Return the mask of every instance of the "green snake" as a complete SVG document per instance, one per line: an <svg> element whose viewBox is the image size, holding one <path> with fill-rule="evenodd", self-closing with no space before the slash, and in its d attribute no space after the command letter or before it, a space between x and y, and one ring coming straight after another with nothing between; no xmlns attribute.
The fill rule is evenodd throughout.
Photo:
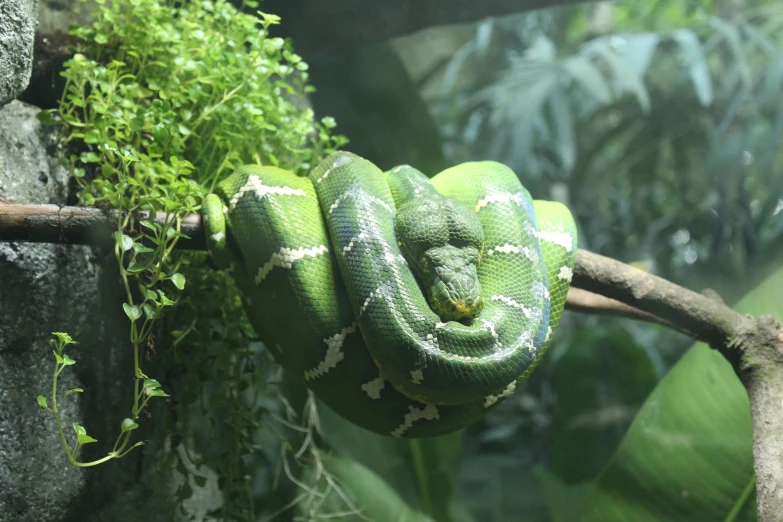
<svg viewBox="0 0 783 522"><path fill-rule="evenodd" d="M293 376L302 380L326 405L349 421L379 434L415 438L441 435L471 425L507 398L538 363L561 316L571 278L576 249L576 228L568 208L556 202L533 201L512 170L498 162L469 162L448 169L429 179L411 166L399 166L385 173L372 163L348 152L336 152L319 163L306 178L272 166L249 165L238 168L205 198L202 211L209 253L216 267L229 270L238 285L250 322L278 363Z"/></svg>

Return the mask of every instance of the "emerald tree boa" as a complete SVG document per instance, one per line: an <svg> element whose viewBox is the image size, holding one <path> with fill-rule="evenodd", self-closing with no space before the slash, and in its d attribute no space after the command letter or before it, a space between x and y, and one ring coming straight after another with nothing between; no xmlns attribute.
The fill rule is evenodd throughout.
<svg viewBox="0 0 783 522"><path fill-rule="evenodd" d="M251 323L278 363L308 386L329 407L352 422L379 434L414 438L441 435L472 424L511 395L537 365L560 318L571 278L576 249L576 227L568 208L556 202L533 201L512 170L496 162L471 162L449 168L430 179L410 166L399 166L385 173L369 161L344 151L326 157L306 178L275 167L252 165L239 168L205 198L202 212L211 256L217 267L230 270L240 290Z"/></svg>

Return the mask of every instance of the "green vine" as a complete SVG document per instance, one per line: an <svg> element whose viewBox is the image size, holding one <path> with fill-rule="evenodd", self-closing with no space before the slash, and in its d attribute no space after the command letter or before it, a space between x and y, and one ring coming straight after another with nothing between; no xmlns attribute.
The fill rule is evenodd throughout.
<svg viewBox="0 0 783 522"><path fill-rule="evenodd" d="M147 376L141 367L144 354L153 351L155 343L167 346L161 365L171 364L183 369L184 380L163 381L166 388L181 386L176 395L181 404L200 404L200 421L210 430L232 438L204 459L220 470L226 505L222 516L239 519L253 516L252 490L247 482L249 457L260 450L252 435L272 409L267 398L280 396L279 388L270 376L270 358L255 340L232 282L224 274L208 270L204 253L175 252L183 217L199 211L202 197L237 166L250 163L275 165L303 175L321 158L346 143L345 138L333 135L334 119L315 120L303 97L314 89L308 84L307 65L293 50L289 41L268 35L279 17L259 12L257 17L243 13L224 0L193 0L185 3L154 0L116 0L107 5L97 0L92 24L71 29L78 42L62 74L67 82L57 109L41 112L40 120L58 126L67 155L65 162L77 182L79 203L119 209L114 249L124 294L123 309L129 320L129 339L133 349L134 400L129 416L122 424L118 442L108 457L88 464L74 460L82 444L95 441L79 425L74 450L66 442L56 404L56 378L73 361L61 352L72 341L67 334L54 333L56 364L51 409L39 396L39 404L53 413L69 459L75 465L93 465L127 454L131 433L152 397L167 395L158 381ZM182 407L172 430L186 432L193 408ZM215 393L206 402L203 389L212 387ZM185 486L178 493L183 500L191 493ZM255 2L245 1L245 7L257 7Z"/></svg>
<svg viewBox="0 0 783 522"><path fill-rule="evenodd" d="M131 431L139 427L136 422L128 418L124 419L121 424L121 432L117 439L111 452L105 457L94 461L84 462L77 460L80 451L83 445L98 441L89 435L84 427L75 423L72 425L77 436L72 449L66 438L58 405L57 385L58 377L67 366L75 365L76 361L64 353L65 346L76 344L67 333L55 332L50 344L52 346L56 362L52 380L51 408L44 396L38 395L37 400L40 407L52 413L67 457L70 463L78 467L89 467L101 464L115 458L121 458L134 448L144 444L140 441L129 448L126 448L130 440ZM159 388L160 384L153 380L145 380L142 393L149 397L156 395L166 395ZM66 391L63 400L67 399L69 395L83 392L82 388L74 388Z"/></svg>

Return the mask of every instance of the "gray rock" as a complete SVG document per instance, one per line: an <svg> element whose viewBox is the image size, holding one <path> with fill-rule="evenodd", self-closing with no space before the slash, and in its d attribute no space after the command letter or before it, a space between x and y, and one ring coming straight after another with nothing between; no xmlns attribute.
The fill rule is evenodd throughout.
<svg viewBox="0 0 783 522"><path fill-rule="evenodd" d="M123 296L113 252L102 252L83 246L0 242L0 522L107 521L144 520L148 522L171 520L173 491L182 480L169 461L160 460L171 452L159 444L161 423L142 419L134 440L151 440L149 445L135 450L122 459L85 469L72 466L67 460L52 415L38 408L36 397L42 394L50 403L54 359L49 342L53 331L66 331L79 343L65 352L78 362L61 373L57 389L66 436L73 442L72 423L82 424L98 442L87 446L80 460L87 461L106 456L119 432L122 419L129 416L132 399L132 350L128 340L128 322L122 311ZM36 119L39 109L15 100L0 109L0 198L18 203L67 203L69 174L59 165L49 133ZM188 507L198 513L219 502L213 483L208 492L197 487ZM169 415L165 401L159 401L151 419L164 420ZM82 387L84 394L75 394L62 401L66 389Z"/></svg>
<svg viewBox="0 0 783 522"><path fill-rule="evenodd" d="M33 60L33 45L37 20L38 0L3 0L0 4L0 107L14 99L27 88L30 78Z"/></svg>
<svg viewBox="0 0 783 522"><path fill-rule="evenodd" d="M0 243L0 521L59 520L57 513L84 486L83 472L68 464L51 416L38 408L35 402L36 395L51 396L53 357L49 344L50 331L85 331L85 308L78 303L91 299L95 291L95 270L88 261L89 252L87 248L32 244ZM19 203L63 203L67 173L48 157L46 142L35 116L39 110L16 101L0 108L0 197ZM79 402L70 399L62 404L66 427L79 420ZM80 385L75 372L62 373L61 391Z"/></svg>

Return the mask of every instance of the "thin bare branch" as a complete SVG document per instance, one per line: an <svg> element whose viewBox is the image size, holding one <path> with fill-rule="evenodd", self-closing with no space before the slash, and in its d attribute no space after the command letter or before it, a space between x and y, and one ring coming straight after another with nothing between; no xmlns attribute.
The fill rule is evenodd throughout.
<svg viewBox="0 0 783 522"><path fill-rule="evenodd" d="M630 306L617 300L582 289L574 287L570 287L567 295L566 308L571 311L588 314L622 317L654 323L676 330L690 337L694 337L694 334L657 316Z"/></svg>

